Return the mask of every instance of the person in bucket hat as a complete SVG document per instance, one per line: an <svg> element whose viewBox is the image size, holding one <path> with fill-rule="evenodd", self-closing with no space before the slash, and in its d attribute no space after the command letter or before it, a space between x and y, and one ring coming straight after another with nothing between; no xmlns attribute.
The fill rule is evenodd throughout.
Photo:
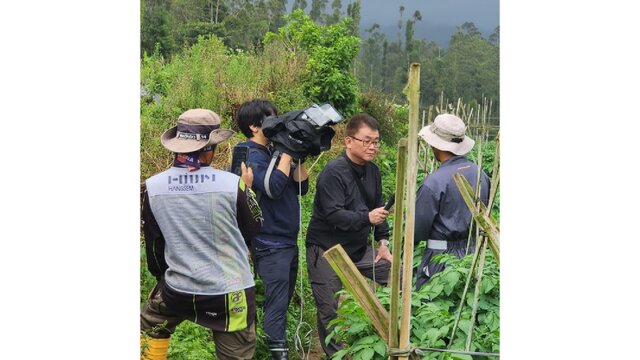
<svg viewBox="0 0 640 360"><path fill-rule="evenodd" d="M472 222L472 217L453 179L454 174L459 173L463 175L476 191L477 178L479 167L465 156L474 147L474 140L465 135L467 128L461 119L451 114L440 114L435 118L433 123L421 129L418 134L433 150L434 156L441 165L433 173L426 176L418 191L415 210L415 221L414 242L416 246L421 240L427 243L417 274L416 289L418 290L430 280L432 276L444 269L445 265L432 261L433 256L442 253L450 253L459 258L465 256L468 236ZM488 203L489 177L482 171L480 187L480 199L486 204ZM475 246L475 238L473 230L469 252L472 252Z"/></svg>
<svg viewBox="0 0 640 360"><path fill-rule="evenodd" d="M161 137L161 142L164 147L175 153L188 153L200 150L208 145L215 145L228 139L235 134L233 130L219 128L221 123L218 114L210 110L204 109L191 109L181 114L177 121L177 125L165 131Z"/></svg>
<svg viewBox="0 0 640 360"><path fill-rule="evenodd" d="M142 216L148 270L158 279L141 311L141 359L166 359L171 335L182 321L188 320L211 329L218 359L251 359L255 351L255 285L248 260L248 252L262 223L262 216L251 187L253 179L252 171L242 164L242 177L211 167L216 145L230 138L235 132L220 128L220 118L215 112L205 109L191 109L179 116L176 126L164 132L161 137L162 146L175 153L172 168L146 179Z"/></svg>

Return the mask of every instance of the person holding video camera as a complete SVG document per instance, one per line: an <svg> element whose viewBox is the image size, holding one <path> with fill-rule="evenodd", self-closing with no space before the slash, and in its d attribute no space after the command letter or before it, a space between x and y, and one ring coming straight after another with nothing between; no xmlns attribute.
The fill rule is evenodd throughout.
<svg viewBox="0 0 640 360"><path fill-rule="evenodd" d="M287 310L295 288L298 268L298 254L297 239L299 228L300 209L298 195L304 196L308 191L308 174L304 164L300 164L289 154L275 150L270 145L270 141L262 131L263 120L270 116L276 116L278 112L276 108L269 100L254 99L243 103L239 108L236 117L237 126L248 140L237 145L237 147L246 147L247 162L252 169L254 177L253 188L259 195L259 203L264 219L263 226L257 235L254 250L254 264L255 270L262 280L265 291L264 319L263 328L267 336L267 340L273 359L288 359L288 347L286 339L286 328Z"/></svg>
<svg viewBox="0 0 640 360"><path fill-rule="evenodd" d="M338 244L342 246L360 272L365 276L383 285L387 285L392 257L388 247L389 229L386 219L390 212L383 207L381 177L379 169L372 161L378 153L380 142L378 120L367 114L357 114L347 123L345 141L346 150L342 155L328 163L318 176L312 214L306 237L308 271L313 294L317 307L317 324L320 343L328 358L344 347L332 338L328 345L324 342L330 331L329 322L337 317L338 300L335 295L343 287L340 280L323 255L324 251ZM375 227L374 238L381 245L376 250L368 243L371 227Z"/></svg>

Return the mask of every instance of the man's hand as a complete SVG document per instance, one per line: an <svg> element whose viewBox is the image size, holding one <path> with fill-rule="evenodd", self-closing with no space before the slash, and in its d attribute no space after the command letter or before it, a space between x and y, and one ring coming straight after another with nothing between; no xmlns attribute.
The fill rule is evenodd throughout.
<svg viewBox="0 0 640 360"><path fill-rule="evenodd" d="M379 207L369 212L369 220L372 225L377 225L383 222L389 214L389 211L385 210L384 207Z"/></svg>
<svg viewBox="0 0 640 360"><path fill-rule="evenodd" d="M253 179L253 173L251 168L246 166L244 162L242 162L241 165L241 178L245 184L249 187L252 187Z"/></svg>
<svg viewBox="0 0 640 360"><path fill-rule="evenodd" d="M378 249L377 254L374 261L376 264L379 260L383 259L389 262L390 264L392 261L392 255L387 245L385 245L381 244Z"/></svg>

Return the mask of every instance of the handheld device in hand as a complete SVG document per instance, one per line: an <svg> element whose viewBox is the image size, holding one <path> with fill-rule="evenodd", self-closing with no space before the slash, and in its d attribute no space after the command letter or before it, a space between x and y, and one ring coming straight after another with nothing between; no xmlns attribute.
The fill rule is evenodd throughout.
<svg viewBox="0 0 640 360"><path fill-rule="evenodd" d="M233 148L232 157L231 172L239 176L242 174L241 167L242 162L244 162L246 166L249 166L248 162L249 146L237 146Z"/></svg>
<svg viewBox="0 0 640 360"><path fill-rule="evenodd" d="M389 199L387 203L383 209L388 211L394 204L395 200L395 194L392 194Z"/></svg>

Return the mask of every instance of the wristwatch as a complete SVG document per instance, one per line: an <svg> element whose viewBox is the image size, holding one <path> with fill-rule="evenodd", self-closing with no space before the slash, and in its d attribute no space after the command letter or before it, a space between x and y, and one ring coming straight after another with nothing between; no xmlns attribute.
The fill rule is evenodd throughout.
<svg viewBox="0 0 640 360"><path fill-rule="evenodd" d="M385 239L381 239L383 240L379 240L379 245L382 246L383 246L383 245L388 247L389 243L389 241Z"/></svg>

